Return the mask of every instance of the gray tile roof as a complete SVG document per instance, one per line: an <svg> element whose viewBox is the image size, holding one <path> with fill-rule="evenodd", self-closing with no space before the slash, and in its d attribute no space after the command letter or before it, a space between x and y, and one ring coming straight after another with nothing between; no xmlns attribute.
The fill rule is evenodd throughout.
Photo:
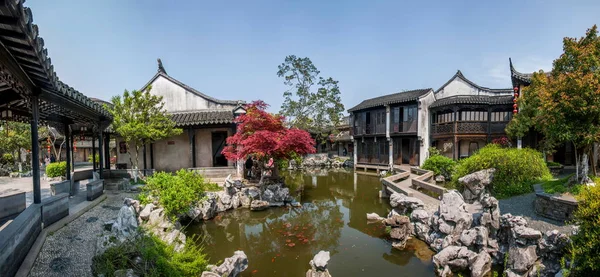
<svg viewBox="0 0 600 277"><path fill-rule="evenodd" d="M511 73L511 78L514 80L520 81L522 83L526 85L528 85L531 83L531 79L533 75L533 73L522 73L517 71L513 66L511 58L509 58L509 61ZM549 76L551 75L551 72L545 72L546 75Z"/></svg>
<svg viewBox="0 0 600 277"><path fill-rule="evenodd" d="M245 101L239 100L222 100L211 97L183 83L167 74L159 58L158 60L159 64L158 71L142 88L142 91L146 89L155 79L161 76L172 82L177 85L192 93L216 103L220 104L231 105L238 105L245 104Z"/></svg>
<svg viewBox="0 0 600 277"><path fill-rule="evenodd" d="M470 96L455 96L444 98L437 100L428 107L433 108L451 105L462 104L473 104L492 105L496 105L513 104L513 95L503 96L496 96L474 95Z"/></svg>
<svg viewBox="0 0 600 277"><path fill-rule="evenodd" d="M234 113L230 110L197 110L193 111L177 112L170 114L171 118L176 124L179 127L198 125L217 124L230 124L234 122Z"/></svg>
<svg viewBox="0 0 600 277"><path fill-rule="evenodd" d="M512 88L493 89L491 88L481 86L473 82L465 77L460 70L457 70L457 71L453 77L451 78L443 85L437 90L436 89L436 93L443 89L456 78L458 78L478 89L484 91L492 93L512 93Z"/></svg>
<svg viewBox="0 0 600 277"><path fill-rule="evenodd" d="M433 90L430 87L425 89L421 89L406 91L401 92L382 96L369 99L363 101L356 106L347 111L350 112L374 107L387 105L400 103L413 101Z"/></svg>
<svg viewBox="0 0 600 277"><path fill-rule="evenodd" d="M49 94L64 98L76 105L80 106L96 114L111 120L112 116L101 105L93 101L80 92L61 81L59 79L44 44L43 38L39 36L39 30L37 25L33 23L33 18L31 9L23 6L24 1L4 1L0 8L0 15L1 13L4 21L0 25L0 40L4 46L31 80L33 84ZM65 108L69 108L66 103Z"/></svg>

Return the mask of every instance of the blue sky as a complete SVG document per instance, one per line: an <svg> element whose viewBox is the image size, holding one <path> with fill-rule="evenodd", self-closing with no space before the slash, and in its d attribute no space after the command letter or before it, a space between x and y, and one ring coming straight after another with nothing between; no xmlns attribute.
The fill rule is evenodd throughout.
<svg viewBox="0 0 600 277"><path fill-rule="evenodd" d="M310 58L324 77L332 77L340 82L343 103L347 109L368 98L405 90L430 87L437 89L460 69L466 77L481 85L496 88L510 87L508 57L512 58L517 69L524 72L551 68L553 60L562 54L562 37L580 37L594 24L600 23L600 1L349 1L247 1L243 1L85 0L28 0L25 5L32 8L34 23L38 24L58 76L65 82L87 95L107 100L127 89L140 89L157 71L156 59L160 57L168 74L206 94L220 99L265 100L274 112L279 110L286 87L276 74L278 65L290 54Z"/></svg>

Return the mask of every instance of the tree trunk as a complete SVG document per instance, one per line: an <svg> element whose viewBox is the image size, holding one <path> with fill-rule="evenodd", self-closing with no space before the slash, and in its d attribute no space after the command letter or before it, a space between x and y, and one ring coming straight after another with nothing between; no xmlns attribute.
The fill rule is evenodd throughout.
<svg viewBox="0 0 600 277"><path fill-rule="evenodd" d="M576 164L576 168L575 181L578 182L579 180L579 172L580 164L579 157L577 152L578 150L576 145L575 142L572 142L574 147L575 158Z"/></svg>

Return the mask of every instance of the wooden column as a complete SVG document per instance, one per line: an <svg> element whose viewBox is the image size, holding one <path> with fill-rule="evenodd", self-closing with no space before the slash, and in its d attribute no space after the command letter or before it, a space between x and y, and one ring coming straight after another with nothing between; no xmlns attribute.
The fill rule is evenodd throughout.
<svg viewBox="0 0 600 277"><path fill-rule="evenodd" d="M193 129L188 129L188 133L190 145L190 156L192 168L195 168L196 166L195 144L195 130Z"/></svg>
<svg viewBox="0 0 600 277"><path fill-rule="evenodd" d="M37 95L31 95L31 106L32 116L30 124L31 124L31 136L32 148L31 152L32 156L32 171L33 187L34 203L37 204L41 203L41 197L40 174L40 167L39 144L38 132L39 110L39 101Z"/></svg>
<svg viewBox="0 0 600 277"><path fill-rule="evenodd" d="M66 178L67 180L71 180L71 152L72 150L71 145L72 147L71 141L71 137L68 124L64 123L64 136L66 147Z"/></svg>
<svg viewBox="0 0 600 277"><path fill-rule="evenodd" d="M74 150L74 137L73 133L70 133L69 136L69 143L71 143L67 146L72 150ZM75 158L73 153L72 151L71 159L67 162L71 164L71 168L74 172L74 162Z"/></svg>
<svg viewBox="0 0 600 277"><path fill-rule="evenodd" d="M98 148L99 156L99 169L100 179L104 178L103 177L103 171L104 167L103 162L104 162L103 145L103 132L101 131L100 130L98 140L99 144Z"/></svg>
<svg viewBox="0 0 600 277"><path fill-rule="evenodd" d="M111 157L110 152L110 133L105 133L104 140L104 155L105 159L104 164L106 169L110 169L110 161Z"/></svg>
<svg viewBox="0 0 600 277"><path fill-rule="evenodd" d="M95 141L96 139L94 134L92 134L92 158L93 170L95 173L96 169L96 164L95 160L96 150Z"/></svg>
<svg viewBox="0 0 600 277"><path fill-rule="evenodd" d="M487 133L487 143L490 143L491 141L491 110L492 109L488 108L487 113L487 126L488 124Z"/></svg>

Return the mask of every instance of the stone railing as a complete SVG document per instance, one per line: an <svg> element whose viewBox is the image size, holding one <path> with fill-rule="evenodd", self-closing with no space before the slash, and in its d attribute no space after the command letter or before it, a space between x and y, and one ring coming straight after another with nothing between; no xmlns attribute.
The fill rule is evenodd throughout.
<svg viewBox="0 0 600 277"><path fill-rule="evenodd" d="M18 270L22 262L28 254L29 250L36 240L42 229L42 217L41 208L42 204L32 204L15 218L10 224L0 231L0 271L3 276L14 276Z"/></svg>
<svg viewBox="0 0 600 277"><path fill-rule="evenodd" d="M87 201L91 201L97 198L103 194L103 184L104 180L100 178L100 180L93 181L86 184L87 194Z"/></svg>
<svg viewBox="0 0 600 277"><path fill-rule="evenodd" d="M431 171L415 167L411 167L411 173L419 175L411 180L413 186L432 192L438 195L442 195L443 193L447 192L446 188L439 186L430 182L434 179L434 173Z"/></svg>
<svg viewBox="0 0 600 277"><path fill-rule="evenodd" d="M534 204L536 214L548 218L556 220L563 222L572 220L574 211L578 208L578 201L571 196L555 195L544 192L543 188L538 184L534 186L536 197Z"/></svg>
<svg viewBox="0 0 600 277"><path fill-rule="evenodd" d="M14 216L25 210L26 206L26 195L25 191L23 191L16 189L7 189L0 192L0 220L5 218L9 218Z"/></svg>

